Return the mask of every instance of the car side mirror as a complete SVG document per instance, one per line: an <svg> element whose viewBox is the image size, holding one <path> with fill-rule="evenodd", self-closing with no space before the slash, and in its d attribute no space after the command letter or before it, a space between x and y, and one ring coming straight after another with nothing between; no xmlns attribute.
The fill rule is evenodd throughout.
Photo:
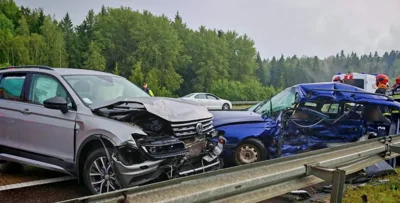
<svg viewBox="0 0 400 203"><path fill-rule="evenodd" d="M68 104L66 100L62 97L56 96L57 97L50 98L44 101L44 107L50 109L60 110L64 114L68 112Z"/></svg>

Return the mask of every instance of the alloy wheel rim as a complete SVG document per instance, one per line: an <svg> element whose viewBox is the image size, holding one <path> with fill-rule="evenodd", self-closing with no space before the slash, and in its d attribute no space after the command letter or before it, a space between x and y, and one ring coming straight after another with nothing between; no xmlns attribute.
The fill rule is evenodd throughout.
<svg viewBox="0 0 400 203"><path fill-rule="evenodd" d="M90 181L93 188L96 192L100 194L102 193L114 191L118 189L117 180L116 180L114 171L112 169L111 165L106 157L99 157L92 163L90 168L89 175Z"/></svg>

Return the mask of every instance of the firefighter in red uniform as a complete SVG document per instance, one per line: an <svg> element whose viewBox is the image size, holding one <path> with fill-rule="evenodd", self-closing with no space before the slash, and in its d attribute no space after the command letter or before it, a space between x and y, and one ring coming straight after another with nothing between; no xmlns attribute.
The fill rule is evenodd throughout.
<svg viewBox="0 0 400 203"><path fill-rule="evenodd" d="M388 90L388 85L387 87L389 80L388 76L387 76L384 74L378 74L376 77L376 81L377 89L375 93L380 94L384 94L385 96Z"/></svg>
<svg viewBox="0 0 400 203"><path fill-rule="evenodd" d="M383 74L378 74L376 77L376 83L377 89L375 93L378 94L389 95L388 92L388 85L389 79L387 75ZM390 118L391 116L390 110L386 107L380 106L381 111L385 117Z"/></svg>
<svg viewBox="0 0 400 203"><path fill-rule="evenodd" d="M333 82L336 82L343 83L343 82L340 77L341 76L336 76L333 80Z"/></svg>

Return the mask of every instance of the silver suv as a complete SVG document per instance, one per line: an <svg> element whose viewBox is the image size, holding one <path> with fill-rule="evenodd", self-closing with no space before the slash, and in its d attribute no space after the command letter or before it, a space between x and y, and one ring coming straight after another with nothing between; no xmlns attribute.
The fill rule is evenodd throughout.
<svg viewBox="0 0 400 203"><path fill-rule="evenodd" d="M212 116L206 108L197 103L179 99L151 97L138 87L122 77L107 73L80 69L51 68L44 66L21 66L0 69L0 160L4 160L59 171L76 176L83 181L92 194L102 193L161 180L174 178L207 171L220 169L223 165L220 157L225 141L212 127Z"/></svg>

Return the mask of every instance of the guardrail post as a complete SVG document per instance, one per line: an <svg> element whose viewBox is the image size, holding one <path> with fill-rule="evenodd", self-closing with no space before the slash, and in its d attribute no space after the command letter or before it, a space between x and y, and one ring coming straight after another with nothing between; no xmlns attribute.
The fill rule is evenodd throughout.
<svg viewBox="0 0 400 203"><path fill-rule="evenodd" d="M346 171L337 169L333 171L332 182L331 202L332 203L341 203L342 201L344 189L345 177L345 175Z"/></svg>
<svg viewBox="0 0 400 203"><path fill-rule="evenodd" d="M330 202L333 203L341 203L342 201L343 196L345 179L346 171L338 169L333 169L325 168L314 165L306 165L307 169L306 175L313 175L326 181L331 181L332 183L332 187L331 198Z"/></svg>

